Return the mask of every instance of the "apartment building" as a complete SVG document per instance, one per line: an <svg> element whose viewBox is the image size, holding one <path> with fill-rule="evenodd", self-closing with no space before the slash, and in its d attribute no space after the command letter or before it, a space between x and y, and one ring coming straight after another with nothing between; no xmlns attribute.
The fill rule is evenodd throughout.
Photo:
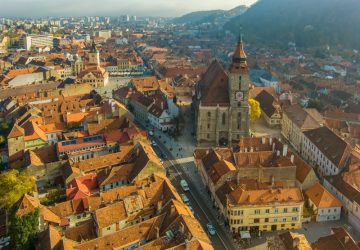
<svg viewBox="0 0 360 250"><path fill-rule="evenodd" d="M29 51L30 50L34 47L46 47L53 48L53 36L49 35L44 35L30 34L32 35L27 35L22 38L22 44L23 48Z"/></svg>

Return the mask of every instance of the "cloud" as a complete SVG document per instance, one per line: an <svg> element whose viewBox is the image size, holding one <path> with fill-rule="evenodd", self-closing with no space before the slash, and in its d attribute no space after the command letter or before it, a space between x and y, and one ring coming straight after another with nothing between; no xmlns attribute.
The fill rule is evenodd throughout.
<svg viewBox="0 0 360 250"><path fill-rule="evenodd" d="M104 15L117 16L125 14L143 16L178 16L193 11L199 10L222 9L230 9L239 5L244 4L249 5L256 1L254 0L173 0L0 0L0 16L9 17L16 16L25 17L48 16L84 16L95 15L100 16Z"/></svg>

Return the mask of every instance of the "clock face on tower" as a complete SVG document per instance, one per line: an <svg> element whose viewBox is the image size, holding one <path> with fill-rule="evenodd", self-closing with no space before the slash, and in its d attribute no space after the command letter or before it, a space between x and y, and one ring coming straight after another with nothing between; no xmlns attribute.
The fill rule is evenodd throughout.
<svg viewBox="0 0 360 250"><path fill-rule="evenodd" d="M239 102L243 101L244 99L244 93L240 91L237 91L235 94L235 99Z"/></svg>

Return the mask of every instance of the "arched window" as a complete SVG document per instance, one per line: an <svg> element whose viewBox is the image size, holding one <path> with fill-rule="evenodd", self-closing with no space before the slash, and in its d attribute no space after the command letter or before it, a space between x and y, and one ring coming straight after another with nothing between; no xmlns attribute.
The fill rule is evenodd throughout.
<svg viewBox="0 0 360 250"><path fill-rule="evenodd" d="M226 115L224 112L222 115L222 124L225 125L226 123Z"/></svg>

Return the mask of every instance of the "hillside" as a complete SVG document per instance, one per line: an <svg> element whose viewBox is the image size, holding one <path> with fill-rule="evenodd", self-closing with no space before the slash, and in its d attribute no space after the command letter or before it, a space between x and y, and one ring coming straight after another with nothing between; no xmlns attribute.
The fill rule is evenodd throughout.
<svg viewBox="0 0 360 250"><path fill-rule="evenodd" d="M232 18L242 14L247 10L247 6L239 6L235 8L228 11L224 10L217 10L203 11L193 12L185 15L178 18L173 19L172 23L177 24L190 24L194 25L204 23L215 23L215 22L224 24Z"/></svg>
<svg viewBox="0 0 360 250"><path fill-rule="evenodd" d="M279 45L284 45L291 41L295 41L298 46L304 47L328 45L360 49L360 0L293 0L260 0L241 16L234 17L225 24L224 29L232 31L237 34L241 26L248 40Z"/></svg>

